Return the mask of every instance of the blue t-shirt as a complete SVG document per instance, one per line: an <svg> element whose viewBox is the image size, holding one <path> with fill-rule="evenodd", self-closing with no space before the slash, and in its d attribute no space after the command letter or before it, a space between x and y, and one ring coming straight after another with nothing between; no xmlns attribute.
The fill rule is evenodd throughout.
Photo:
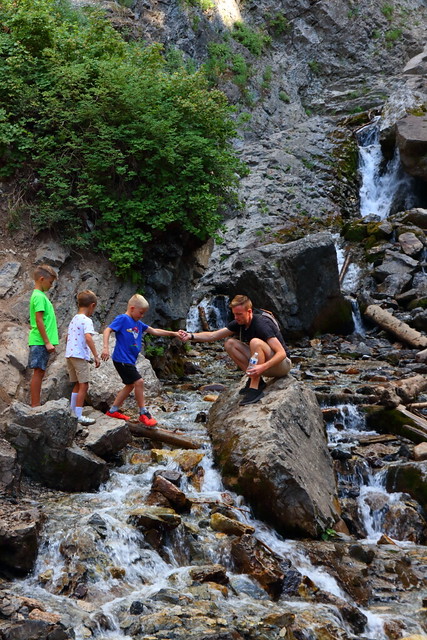
<svg viewBox="0 0 427 640"><path fill-rule="evenodd" d="M148 325L140 321L136 321L126 314L121 314L116 317L108 327L115 332L116 340L116 344L112 356L113 361L131 364L135 364L142 346L142 337L148 328Z"/></svg>

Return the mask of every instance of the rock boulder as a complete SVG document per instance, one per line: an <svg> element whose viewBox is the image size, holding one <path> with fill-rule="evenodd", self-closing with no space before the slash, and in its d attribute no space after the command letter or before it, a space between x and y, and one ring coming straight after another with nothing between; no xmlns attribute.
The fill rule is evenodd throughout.
<svg viewBox="0 0 427 640"><path fill-rule="evenodd" d="M427 116L422 116L408 115L398 121L396 127L396 140L400 153L401 161L405 171L411 175L427 181Z"/></svg>
<svg viewBox="0 0 427 640"><path fill-rule="evenodd" d="M208 418L207 427L213 443L215 459L222 471L224 484L245 496L257 516L274 525L282 534L317 537L340 518L331 458L328 451L322 415L313 392L290 376L269 382L263 399L257 404L240 407L238 403L241 398L236 387L222 394L212 407Z"/></svg>
<svg viewBox="0 0 427 640"><path fill-rule="evenodd" d="M32 408L19 402L13 403L3 418L4 437L18 452L18 461L24 473L50 487L66 491L87 491L96 490L108 477L108 470L105 462L89 451L84 451L73 442L77 427L77 419L69 414L69 401L65 399L51 401L40 407Z"/></svg>

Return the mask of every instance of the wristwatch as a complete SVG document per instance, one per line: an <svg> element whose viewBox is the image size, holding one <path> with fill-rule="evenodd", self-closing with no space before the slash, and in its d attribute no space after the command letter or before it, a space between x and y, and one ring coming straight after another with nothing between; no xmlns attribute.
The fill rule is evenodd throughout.
<svg viewBox="0 0 427 640"><path fill-rule="evenodd" d="M191 333L190 335L190 339L191 341L194 340L194 333Z"/></svg>

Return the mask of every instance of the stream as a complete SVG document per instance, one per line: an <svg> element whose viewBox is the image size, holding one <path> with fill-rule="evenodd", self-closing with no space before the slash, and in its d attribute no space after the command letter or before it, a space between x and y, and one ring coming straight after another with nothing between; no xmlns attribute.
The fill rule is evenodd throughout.
<svg viewBox="0 0 427 640"><path fill-rule="evenodd" d="M359 606L327 568L312 560L314 549L329 549L332 542L284 540L271 528L254 518L240 497L224 489L220 476L213 463L210 443L205 430L203 419L211 404L198 389L204 381L231 384L239 378L238 373L225 367L221 350L214 348L192 357L203 372L194 389L189 384L165 388L161 425L169 430L178 429L203 443L198 451L172 451L166 446L153 449L147 440L141 439L126 449L120 465L112 468L110 480L96 493L72 494L43 490L41 500L47 519L36 567L31 577L13 582L10 588L18 594L32 597L42 602L48 611L59 614L64 626L73 628L77 640L92 638L103 640L179 638L248 638L271 639L284 637L289 617L295 615L302 633L292 637L310 640L320 638L387 640L384 623L392 613L389 607ZM315 589L346 602L366 616L367 622L362 635L355 633L334 604L322 604L305 597L283 595L274 602L252 577L235 572L230 551L229 536L214 531L209 525L211 512L226 508L235 518L254 527L256 537L313 583ZM165 532L158 540L149 539L132 522L131 514L135 514L149 498L153 477L156 472L179 472L181 488L193 504L190 512L180 514L180 525ZM381 492L385 500L399 501L399 496L387 496L378 473L374 473L363 461L351 481L352 491L359 494L359 507L366 536L363 544L374 545L381 534L381 520L369 500L370 494ZM355 438L368 435L363 418L352 405L342 406L327 428L331 448L350 451ZM217 563L226 569L230 582L226 585L210 582L199 584L190 576L191 569ZM398 613L406 628L421 633L422 629L403 609ZM350 478L344 474L337 479L344 496ZM241 635L226 635L231 627L238 628ZM327 627L330 635L325 636L319 630ZM209 635L209 629L215 629L217 635ZM412 543L398 542L401 547Z"/></svg>

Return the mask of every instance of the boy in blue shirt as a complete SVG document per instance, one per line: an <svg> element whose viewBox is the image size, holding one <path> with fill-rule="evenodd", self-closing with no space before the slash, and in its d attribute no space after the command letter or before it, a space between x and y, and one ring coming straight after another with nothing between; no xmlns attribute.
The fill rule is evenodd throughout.
<svg viewBox="0 0 427 640"><path fill-rule="evenodd" d="M116 336L116 344L112 356L113 363L125 386L119 391L110 410L106 412L107 416L123 420L130 420L129 416L122 414L119 410L126 398L134 391L140 414L138 421L148 427L154 427L157 423L145 406L144 393L144 382L135 365L137 358L142 347L142 339L144 332L154 336L175 337L180 338L180 333L161 329L152 328L141 321L149 306L144 297L135 293L128 302L126 313L118 315L103 332L103 350L100 358L105 361L109 359L109 337L113 331Z"/></svg>

